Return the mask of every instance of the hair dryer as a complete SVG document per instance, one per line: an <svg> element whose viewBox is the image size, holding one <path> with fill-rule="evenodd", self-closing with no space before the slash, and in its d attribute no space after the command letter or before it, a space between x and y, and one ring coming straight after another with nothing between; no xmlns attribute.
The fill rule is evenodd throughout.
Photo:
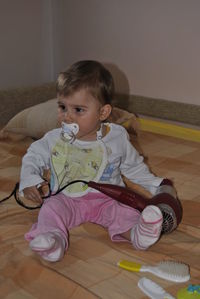
<svg viewBox="0 0 200 299"><path fill-rule="evenodd" d="M163 215L163 220L162 233L169 233L176 229L182 219L182 207L180 202L178 198L165 191L156 195L150 199L146 198L138 193L128 188L110 184L98 183L91 181L87 183L89 187L93 188L124 204L139 210L141 212L148 205L155 205L159 207ZM164 179L160 186L161 186L161 190L166 184L167 188L169 185L172 188L172 183L169 179Z"/></svg>

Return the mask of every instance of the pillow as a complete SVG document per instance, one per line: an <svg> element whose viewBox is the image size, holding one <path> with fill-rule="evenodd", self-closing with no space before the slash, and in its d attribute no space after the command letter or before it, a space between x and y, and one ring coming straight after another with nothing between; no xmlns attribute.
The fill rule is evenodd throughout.
<svg viewBox="0 0 200 299"><path fill-rule="evenodd" d="M45 102L36 105L26 109L20 112L9 121L6 126L2 129L1 134L1 138L5 138L9 137L12 138L13 134L18 134L24 138L24 136L28 136L37 139L41 138L45 133L59 126L57 118L57 99L52 99ZM137 134L138 128L138 123L137 119L135 115L119 108L114 107L111 115L108 120L115 123L123 125L127 130Z"/></svg>

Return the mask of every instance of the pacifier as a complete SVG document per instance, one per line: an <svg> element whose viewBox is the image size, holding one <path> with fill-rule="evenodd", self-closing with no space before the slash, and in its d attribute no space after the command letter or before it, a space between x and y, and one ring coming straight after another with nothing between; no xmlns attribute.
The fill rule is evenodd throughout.
<svg viewBox="0 0 200 299"><path fill-rule="evenodd" d="M61 132L61 136L64 141L69 141L71 143L75 140L76 136L76 135L79 131L79 125L75 123L72 123L68 124L64 122L62 122L61 127L62 128Z"/></svg>

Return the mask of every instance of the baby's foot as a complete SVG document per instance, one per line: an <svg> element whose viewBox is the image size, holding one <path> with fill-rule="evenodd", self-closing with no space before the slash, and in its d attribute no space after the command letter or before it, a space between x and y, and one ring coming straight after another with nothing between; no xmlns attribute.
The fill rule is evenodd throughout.
<svg viewBox="0 0 200 299"><path fill-rule="evenodd" d="M53 262L59 261L64 256L65 250L65 242L62 236L57 232L48 232L37 235L34 239L30 241L29 245L31 249L41 255L43 259Z"/></svg>
<svg viewBox="0 0 200 299"><path fill-rule="evenodd" d="M156 206L152 205L148 205L142 212L139 219L139 223L131 229L131 239L133 246L137 249L144 250L146 249L152 245L159 239L162 228L163 218L161 210Z"/></svg>

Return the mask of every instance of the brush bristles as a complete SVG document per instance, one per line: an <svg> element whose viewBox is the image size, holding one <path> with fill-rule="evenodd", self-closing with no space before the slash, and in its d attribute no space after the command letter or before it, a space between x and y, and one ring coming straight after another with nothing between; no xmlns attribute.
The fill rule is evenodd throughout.
<svg viewBox="0 0 200 299"><path fill-rule="evenodd" d="M159 269L162 273L167 275L169 277L174 280L174 279L178 281L185 281L189 280L190 276L189 271L189 266L181 262L175 261L161 261L158 265Z"/></svg>

